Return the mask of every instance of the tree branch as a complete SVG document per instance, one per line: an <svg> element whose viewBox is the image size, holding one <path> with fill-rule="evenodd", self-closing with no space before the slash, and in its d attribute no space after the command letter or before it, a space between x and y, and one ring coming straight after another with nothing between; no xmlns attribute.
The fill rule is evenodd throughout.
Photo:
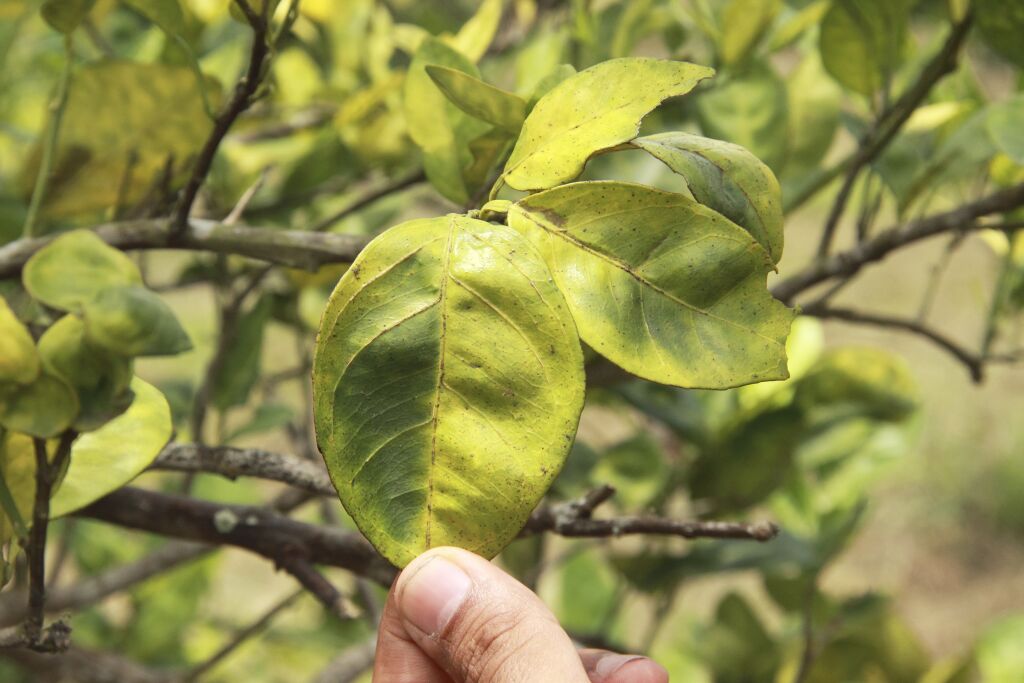
<svg viewBox="0 0 1024 683"><path fill-rule="evenodd" d="M213 128L198 156L189 179L175 207L170 236L175 242L183 238L188 231L189 218L193 204L209 172L220 145L239 115L250 106L263 75L264 63L269 51L267 40L268 20L265 12L261 15L256 14L245 0L234 0L253 29L253 36L246 73L237 83L231 98L214 122ZM264 2L264 9L270 4Z"/></svg>
<svg viewBox="0 0 1024 683"><path fill-rule="evenodd" d="M956 68L957 56L971 25L971 18L969 13L959 22L954 24L943 46L922 70L916 81L886 110L881 114L875 124L861 140L857 150L848 163L844 163L846 175L827 218L818 250L819 259L828 254L838 224L860 171L874 160L888 145L939 80Z"/></svg>
<svg viewBox="0 0 1024 683"><path fill-rule="evenodd" d="M777 283L772 289L773 296L788 304L799 293L819 283L834 277L848 277L858 272L864 265L881 260L894 251L915 242L944 233L958 231L966 232L987 229L1000 229L1007 230L1020 227L1022 223L1008 223L995 225L979 223L976 219L993 214L1009 211L1024 204L1024 183L1020 183L949 211L917 220L883 231L875 237L847 250L818 261L796 274Z"/></svg>

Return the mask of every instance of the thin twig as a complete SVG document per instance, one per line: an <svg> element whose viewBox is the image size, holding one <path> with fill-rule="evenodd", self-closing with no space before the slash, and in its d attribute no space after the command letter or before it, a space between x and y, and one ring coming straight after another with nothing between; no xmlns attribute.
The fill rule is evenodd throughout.
<svg viewBox="0 0 1024 683"><path fill-rule="evenodd" d="M322 232L327 230L336 223L348 216L357 212L377 201L392 194L399 192L424 182L426 178L424 172L420 171L388 183L365 194L339 210L315 223L309 230L313 232Z"/></svg>
<svg viewBox="0 0 1024 683"><path fill-rule="evenodd" d="M246 72L236 85L232 97L214 121L213 127L197 158L192 171L174 211L171 237L176 243L187 234L190 213L199 191L205 181L221 143L236 120L252 103L264 73L264 63L270 50L267 41L268 23L266 16L257 15L245 0L234 0L245 16L254 32ZM264 10L271 3L263 3Z"/></svg>

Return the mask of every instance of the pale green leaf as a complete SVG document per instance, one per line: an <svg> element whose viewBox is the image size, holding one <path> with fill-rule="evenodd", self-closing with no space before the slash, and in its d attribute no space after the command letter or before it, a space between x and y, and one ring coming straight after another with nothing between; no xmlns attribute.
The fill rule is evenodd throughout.
<svg viewBox="0 0 1024 683"><path fill-rule="evenodd" d="M171 308L156 294L142 287L110 287L102 291L93 299L85 303L83 310L86 333L89 341L124 356L143 356L176 354L191 349L191 341L181 326Z"/></svg>
<svg viewBox="0 0 1024 683"><path fill-rule="evenodd" d="M159 454L170 438L172 431L170 410L166 400L160 391L136 377L130 384L135 397L127 410L97 430L81 436L73 443L69 468L51 502L51 516L58 517L77 510L122 487L147 468Z"/></svg>
<svg viewBox="0 0 1024 683"><path fill-rule="evenodd" d="M82 23L95 3L95 0L45 0L42 5L41 12L43 18L54 29L65 34L70 34Z"/></svg>
<svg viewBox="0 0 1024 683"><path fill-rule="evenodd" d="M483 0L475 14L461 27L456 35L449 41L452 46L475 63L483 57L490 45L497 31L503 10L504 0Z"/></svg>
<svg viewBox="0 0 1024 683"><path fill-rule="evenodd" d="M774 19L781 6L780 0L729 0L723 12L722 24L725 28L721 36L719 48L723 64L735 64L744 60L756 46Z"/></svg>
<svg viewBox="0 0 1024 683"><path fill-rule="evenodd" d="M76 430L82 432L96 429L121 413L131 404L132 396L129 387L133 374L133 365L130 359L89 343L85 336L85 326L76 315L66 315L51 326L40 338L38 347L43 366L47 372L61 379L75 391L81 410L73 425Z"/></svg>
<svg viewBox="0 0 1024 683"><path fill-rule="evenodd" d="M173 161L172 186L176 186L185 176L190 163L208 136L211 124L192 67L105 60L87 64L75 72L63 117L53 171L44 201L43 214L50 219L106 210L118 204L128 207L140 201L166 173L167 164ZM41 151L37 148L29 159L22 176L33 180L38 169ZM206 86L215 107L220 94L216 84L210 81Z"/></svg>
<svg viewBox="0 0 1024 683"><path fill-rule="evenodd" d="M32 436L0 429L0 473L12 500L7 503L13 503L21 525L27 527L32 515L35 485L35 454ZM11 515L0 509L0 546L12 539L16 526L12 522Z"/></svg>
<svg viewBox="0 0 1024 683"><path fill-rule="evenodd" d="M79 411L79 405L74 391L63 381L45 372L41 372L31 384L0 387L0 424L6 429L42 438L49 438L59 434L72 425Z"/></svg>
<svg viewBox="0 0 1024 683"><path fill-rule="evenodd" d="M18 319L8 305L6 299L0 296L0 385L10 382L24 385L31 382L38 376L40 364L34 341L28 330Z"/></svg>
<svg viewBox="0 0 1024 683"><path fill-rule="evenodd" d="M688 188L697 201L717 211L745 229L769 252L774 263L778 263L783 251L783 220L779 184L771 170L747 150L738 145L684 133L666 133L635 139L633 144L647 151L686 179Z"/></svg>
<svg viewBox="0 0 1024 683"><path fill-rule="evenodd" d="M716 83L696 99L697 111L702 130L705 135L737 144L747 149L773 169L779 168L785 158L787 105L785 86L768 64L759 62L740 72L734 72Z"/></svg>
<svg viewBox="0 0 1024 683"><path fill-rule="evenodd" d="M411 63L404 83L403 100L409 134L423 152L424 169L429 180L440 193L455 203L465 204L471 195L463 171L473 163L468 143L487 128L486 124L469 116L449 101L426 72L426 65L446 66L475 77L479 75L475 66L463 55L434 38L428 38L422 42Z"/></svg>
<svg viewBox="0 0 1024 683"><path fill-rule="evenodd" d="M583 399L582 354L571 317L542 260L525 240L512 229L459 215L404 222L371 242L340 281L324 314L314 358L314 402L318 443L343 503L361 530L388 559L401 567L429 547L454 544L491 557L512 540L560 469L573 439Z"/></svg>
<svg viewBox="0 0 1024 683"><path fill-rule="evenodd" d="M831 6L830 0L815 0L793 13L784 20L779 22L769 42L769 49L773 51L787 46L795 41L813 26L818 24Z"/></svg>
<svg viewBox="0 0 1024 683"><path fill-rule="evenodd" d="M546 189L573 179L581 172L588 158L595 153L628 141L637 136L642 118L667 98L682 95L713 74L713 69L688 63L646 58L622 58L601 63L564 80L540 99L525 121L520 137L504 170L503 177L506 184L520 190Z"/></svg>
<svg viewBox="0 0 1024 683"><path fill-rule="evenodd" d="M441 66L428 65L426 71L448 99L463 111L478 119L494 125L513 134L518 133L526 116L526 102L518 96L493 86L471 75L455 69Z"/></svg>
<svg viewBox="0 0 1024 683"><path fill-rule="evenodd" d="M103 242L95 233L87 230L76 230L60 236L34 254L27 262L23 271L23 282L26 289L35 299L51 307L63 310L77 310L103 290L110 287L129 286L141 284L142 278L137 266L127 255Z"/></svg>
<svg viewBox="0 0 1024 683"><path fill-rule="evenodd" d="M569 305L583 341L630 373L653 381L687 387L722 388L787 377L785 343L793 313L766 291L766 275L773 267L770 256L747 231L688 197L637 185L615 182L588 182L567 185L528 197L509 208L509 224L528 236L542 254Z"/></svg>
<svg viewBox="0 0 1024 683"><path fill-rule="evenodd" d="M988 132L998 150L1010 157L1017 164L1024 165L1024 95L1017 95L1005 101L989 105L986 123Z"/></svg>
<svg viewBox="0 0 1024 683"><path fill-rule="evenodd" d="M909 19L909 3L905 0L835 0L822 21L819 46L825 68L841 84L863 95L870 96L889 85L892 77L902 58Z"/></svg>
<svg viewBox="0 0 1024 683"><path fill-rule="evenodd" d="M903 360L889 352L874 348L852 346L827 352L800 382L797 391L797 400L808 409L850 411L867 414L881 419L902 420L915 410L919 400L915 382L907 365Z"/></svg>
<svg viewBox="0 0 1024 683"><path fill-rule="evenodd" d="M534 33L517 51L515 56L516 70L516 92L523 96L533 93L540 81L566 61L569 36L565 26L555 22L544 22Z"/></svg>
<svg viewBox="0 0 1024 683"><path fill-rule="evenodd" d="M804 174L818 166L831 146L839 125L839 116L842 99L842 89L826 74L816 51L805 56L786 81L788 125L786 131L787 139L784 174L790 176Z"/></svg>

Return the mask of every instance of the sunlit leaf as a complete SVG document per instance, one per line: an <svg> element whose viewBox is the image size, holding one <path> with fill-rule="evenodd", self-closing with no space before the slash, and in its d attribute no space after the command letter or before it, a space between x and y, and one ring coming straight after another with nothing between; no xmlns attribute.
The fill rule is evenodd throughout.
<svg viewBox="0 0 1024 683"><path fill-rule="evenodd" d="M824 66L833 77L846 87L864 95L869 96L888 86L893 75L902 58L909 17L909 2L905 0L835 0L822 21L819 46Z"/></svg>
<svg viewBox="0 0 1024 683"><path fill-rule="evenodd" d="M729 0L723 12L722 23L727 29L723 32L719 48L723 62L727 64L734 64L743 61L757 45L781 8L781 0Z"/></svg>
<svg viewBox="0 0 1024 683"><path fill-rule="evenodd" d="M18 319L8 305L6 299L0 296L0 385L10 382L21 384L31 383L39 374L39 360L34 341L28 330Z"/></svg>
<svg viewBox="0 0 1024 683"><path fill-rule="evenodd" d="M461 71L443 66L429 65L425 70L449 100L468 114L512 133L518 133L526 116L526 102L515 94L504 91Z"/></svg>
<svg viewBox="0 0 1024 683"><path fill-rule="evenodd" d="M476 13L459 29L457 34L449 41L452 46L474 62L479 61L488 49L497 31L503 10L504 0L482 0Z"/></svg>
<svg viewBox="0 0 1024 683"><path fill-rule="evenodd" d="M699 202L717 211L748 231L771 255L774 263L781 258L783 246L783 222L779 184L771 170L747 150L737 145L685 133L665 133L635 139L633 144L647 151L685 178L689 190Z"/></svg>
<svg viewBox="0 0 1024 683"><path fill-rule="evenodd" d="M574 179L582 170L588 158L595 153L628 141L637 135L642 118L667 98L685 94L714 72L709 68L688 63L644 58L622 58L601 63L564 80L539 100L525 121L520 137L504 170L504 183L519 190L545 189Z"/></svg>
<svg viewBox="0 0 1024 683"><path fill-rule="evenodd" d="M567 185L528 197L509 208L509 224L531 239L545 259L559 288L565 294L583 341L631 373L658 382L690 387L723 388L787 376L784 343L793 314L766 291L765 278L772 265L770 257L749 233L688 197L636 185L614 182L592 182Z"/></svg>
<svg viewBox="0 0 1024 683"><path fill-rule="evenodd" d="M129 387L132 377L132 363L130 359L89 343L85 335L85 326L77 316L66 315L51 326L39 339L39 354L46 371L61 379L75 391L81 410L73 425L77 431L87 431L97 428L122 412L131 404L132 396Z"/></svg>
<svg viewBox="0 0 1024 683"><path fill-rule="evenodd" d="M191 341L181 326L171 308L157 295L142 287L109 287L100 292L83 306L86 334L91 342L124 356L143 356L176 354L191 349Z"/></svg>
<svg viewBox="0 0 1024 683"><path fill-rule="evenodd" d="M67 514L87 505L126 484L148 467L166 444L172 433L170 410L166 400L158 390L137 377L130 384L135 397L126 411L97 430L81 436L73 442L68 470L51 502L51 515L56 517Z"/></svg>
<svg viewBox="0 0 1024 683"><path fill-rule="evenodd" d="M342 501L362 531L388 559L402 567L426 548L454 544L491 557L513 538L562 465L572 440L583 398L582 357L572 319L542 260L519 234L507 227L454 215L405 223L379 236L361 254L341 280L324 314L314 359L314 391L317 440Z"/></svg>
<svg viewBox="0 0 1024 683"><path fill-rule="evenodd" d="M32 436L0 429L0 474L3 478L22 523L28 528L31 520L35 486L35 452ZM14 528L10 516L0 509L0 546L13 538Z"/></svg>
<svg viewBox="0 0 1024 683"><path fill-rule="evenodd" d="M778 132L784 128L787 115L786 88L769 64L757 63L743 70L724 77L696 99L697 111L702 131L705 135L737 144L747 149L773 169L779 168L785 157L786 138Z"/></svg>
<svg viewBox="0 0 1024 683"><path fill-rule="evenodd" d="M60 236L34 254L25 265L22 276L25 287L34 298L51 307L63 310L78 310L105 288L138 285L143 282L138 268L132 260L122 252L108 245L93 232L86 230L76 230Z"/></svg>

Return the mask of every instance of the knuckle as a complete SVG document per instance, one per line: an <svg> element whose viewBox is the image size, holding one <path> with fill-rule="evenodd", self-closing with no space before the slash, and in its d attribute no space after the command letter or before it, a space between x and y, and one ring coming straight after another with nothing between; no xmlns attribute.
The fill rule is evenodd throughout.
<svg viewBox="0 0 1024 683"><path fill-rule="evenodd" d="M518 655L531 648L532 642L548 628L540 628L542 619L535 615L509 610L494 613L477 613L458 625L450 638L453 663L461 672L466 683L479 683L499 681L516 681L517 662L521 659Z"/></svg>

